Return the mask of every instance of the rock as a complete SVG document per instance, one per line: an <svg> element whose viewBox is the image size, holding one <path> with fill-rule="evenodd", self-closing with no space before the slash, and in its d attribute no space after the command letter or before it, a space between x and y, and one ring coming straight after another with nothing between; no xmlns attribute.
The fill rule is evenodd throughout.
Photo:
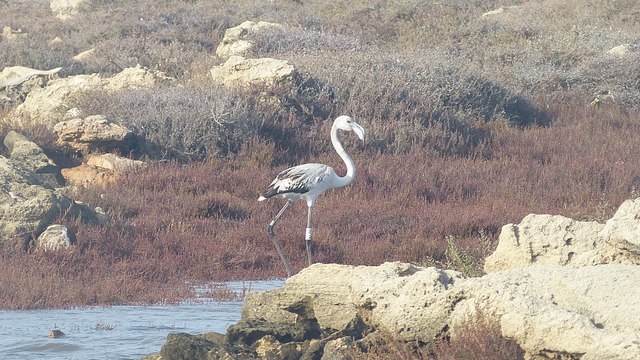
<svg viewBox="0 0 640 360"><path fill-rule="evenodd" d="M100 207L95 207L94 211L95 211L98 225L104 225L108 223L109 223L110 219L109 217L104 210Z"/></svg>
<svg viewBox="0 0 640 360"><path fill-rule="evenodd" d="M640 355L640 305L628 300L640 297L640 287L633 285L640 281L640 266L615 264L575 268L550 265L507 270L490 274L480 278L461 278L433 268L422 268L400 263L387 263L377 267L361 267L315 264L289 279L284 288L264 293L252 293L243 310L243 321L248 322L262 317L261 328L268 327L271 318L280 321L283 317L278 314L285 304L312 296L316 315L335 310L340 315L345 314L342 309L371 308L369 315L362 318L369 327L407 341L429 342L449 332L453 337L471 313L479 310L500 324L503 336L515 340L531 358L553 355L569 354L587 359L634 359ZM323 330L328 327L327 316L318 316L318 321ZM317 301L323 297L335 299L332 301ZM406 268L407 272L396 270Z"/></svg>
<svg viewBox="0 0 640 360"><path fill-rule="evenodd" d="M280 24L273 23L262 21L258 22L246 21L235 27L230 28L226 30L223 40L218 46L216 50L216 54L223 59L227 59L232 56L237 55L243 56L248 52L253 45L248 39L248 35L252 33L258 32L266 29L281 28Z"/></svg>
<svg viewBox="0 0 640 360"><path fill-rule="evenodd" d="M55 13L57 18L61 20L67 20L72 18L78 14L78 11L81 5L87 1L85 0L51 0L50 5L51 10Z"/></svg>
<svg viewBox="0 0 640 360"><path fill-rule="evenodd" d="M162 73L137 66L138 67L125 69L120 73L108 78L103 78L97 74L85 75L79 75L52 80L44 88L32 90L27 96L24 102L17 107L11 116L12 125L23 126L34 123L40 124L52 129L54 125L61 121L71 106L68 102L70 98L96 91L105 90L110 92L119 91L123 89L150 88L173 80Z"/></svg>
<svg viewBox="0 0 640 360"><path fill-rule="evenodd" d="M635 253L640 253L638 247L640 247L640 198L639 198L624 201L612 218L608 220L599 234L600 237L610 241L617 241L619 247L629 247L633 248Z"/></svg>
<svg viewBox="0 0 640 360"><path fill-rule="evenodd" d="M20 134L14 131L9 131L5 137L3 142L8 151L9 156L11 160L20 163L21 167L30 172L40 181L42 185L49 187L58 187L64 185L64 181L60 172L60 168L51 160L45 155L43 150L36 144L30 141Z"/></svg>
<svg viewBox="0 0 640 360"><path fill-rule="evenodd" d="M84 118L78 118L66 121L59 122L54 126L54 130L58 136L56 143L59 147L73 150L85 154L96 152L106 152L117 151L121 153L129 153L137 148L138 144L138 139L130 130L121 125L110 122L103 115L95 115Z"/></svg>
<svg viewBox="0 0 640 360"><path fill-rule="evenodd" d="M123 174L146 166L145 162L120 157L114 154L101 154L88 156L86 162L78 166L70 168L62 169L61 173L67 183L88 188L100 188L115 183ZM106 220L101 217L101 221Z"/></svg>
<svg viewBox="0 0 640 360"><path fill-rule="evenodd" d="M129 159L127 158L121 157L111 153L106 154L90 155L86 163L91 166L97 167L105 169L112 170L123 173L132 170L146 167L146 163L142 161Z"/></svg>
<svg viewBox="0 0 640 360"><path fill-rule="evenodd" d="M59 72L62 68L58 67L50 70L38 70L20 66L15 66L11 67L5 67L0 74L0 90L4 89L4 88L16 86L21 84L33 77L49 77Z"/></svg>
<svg viewBox="0 0 640 360"><path fill-rule="evenodd" d="M463 277L459 272L418 267L408 264L395 262L382 264L378 267L364 266L353 267L331 264L315 264L287 280L287 284L284 288L265 293L249 293L245 299L245 304L242 311L243 319L252 319L261 318L273 323L295 322L296 315L284 309L301 300L300 294L302 291L313 300L315 316L321 329L325 331L338 331L347 328L364 310L369 325L396 334L401 338L410 338L419 337L429 341L442 331L451 307L452 300L442 296L442 292L452 285L456 280ZM407 318L413 319L413 323L407 324ZM395 296L385 296L392 291Z"/></svg>
<svg viewBox="0 0 640 360"><path fill-rule="evenodd" d="M219 66L215 66L210 70L214 81L229 87L238 87L243 88L257 86L284 86L286 87L294 85L299 77L298 73L288 61L269 58L253 59L246 59L240 56L231 56L225 63Z"/></svg>
<svg viewBox="0 0 640 360"><path fill-rule="evenodd" d="M242 321L229 327L227 331L227 338L230 343L241 343L245 345L251 345L265 336L270 336L277 341L282 343L301 342L305 340L319 338L320 336L320 329L316 323L312 326L308 326L304 323L295 322L291 323L287 322L278 323L268 322L262 319L255 318Z"/></svg>
<svg viewBox="0 0 640 360"><path fill-rule="evenodd" d="M18 66L6 67L0 73L0 109L7 108L24 101L30 91L37 88L41 88L46 85L49 80L58 72L63 68L57 68L49 70L39 70Z"/></svg>
<svg viewBox="0 0 640 360"><path fill-rule="evenodd" d="M86 50L72 57L72 61L73 60L80 63L86 63L90 58L94 56L95 52L95 48L91 48L91 49Z"/></svg>
<svg viewBox="0 0 640 360"><path fill-rule="evenodd" d="M66 248L70 247L72 243L68 235L68 231L65 225L49 225L46 230L41 234L38 237L36 241L36 248L46 251L55 251Z"/></svg>
<svg viewBox="0 0 640 360"><path fill-rule="evenodd" d="M61 173L67 183L77 186L81 186L87 188L101 188L114 183L117 181L121 174L112 170L97 167L86 164L81 164L81 165L71 168L62 169Z"/></svg>
<svg viewBox="0 0 640 360"><path fill-rule="evenodd" d="M531 214L525 217L520 224L510 224L503 226L495 252L486 259L484 269L487 273L526 266L551 264L577 267L609 263L640 264L640 205L640 199L626 201L611 220L605 225L595 222L582 222L559 216Z"/></svg>
<svg viewBox="0 0 640 360"><path fill-rule="evenodd" d="M61 330L57 329L53 329L51 330L50 331L48 337L51 338L55 339L56 338L60 338L64 336L65 335Z"/></svg>
<svg viewBox="0 0 640 360"><path fill-rule="evenodd" d="M530 358L555 358L547 355L567 354L583 359L640 359L640 306L637 302L628 300L640 297L640 288L635 285L640 279L640 266L613 264L575 268L548 265L501 271L478 278L463 279L454 285L458 292L464 293L464 298L457 303L449 321L453 333L457 325L470 314L480 309L487 315L499 322L503 336L515 340Z"/></svg>
<svg viewBox="0 0 640 360"><path fill-rule="evenodd" d="M615 56L620 57L624 56L630 52L631 52L631 48L632 48L630 44L623 44L616 46L607 51L607 54Z"/></svg>
<svg viewBox="0 0 640 360"><path fill-rule="evenodd" d="M481 15L481 17L485 17L499 15L504 13L505 11L518 8L521 6L515 5L513 6L502 6L494 10L486 12Z"/></svg>
<svg viewBox="0 0 640 360"><path fill-rule="evenodd" d="M39 235L56 219L63 214L67 217L73 218L75 217L89 223L96 223L97 219L93 210L84 205L77 203L60 193L58 189L42 186L42 182L33 174L21 167L20 163L0 156L0 242L14 241L18 247L27 248L30 242Z"/></svg>
<svg viewBox="0 0 640 360"><path fill-rule="evenodd" d="M56 37L49 41L48 44L50 46L53 48L57 48L62 46L64 45L64 41L59 37L57 35Z"/></svg>
<svg viewBox="0 0 640 360"><path fill-rule="evenodd" d="M191 359L196 360L200 359L205 360L210 359L207 354L219 346L214 343L213 342L203 338L185 333L174 333L168 335L166 343L161 347L160 355L163 360L174 360Z"/></svg>
<svg viewBox="0 0 640 360"><path fill-rule="evenodd" d="M352 337L345 336L337 339L336 340L332 340L326 343L321 360L351 360L357 358L357 349L356 344Z"/></svg>
<svg viewBox="0 0 640 360"><path fill-rule="evenodd" d="M136 67L126 68L119 73L110 78L107 78L102 81L102 85L105 90L112 92L118 91L124 89L139 89L152 88L158 85L167 85L175 80L159 70L153 70L137 65Z"/></svg>
<svg viewBox="0 0 640 360"><path fill-rule="evenodd" d="M0 34L0 38L5 40L6 41L14 41L19 36L24 35L24 33L20 27L16 30L13 29L9 26L4 26L1 33Z"/></svg>

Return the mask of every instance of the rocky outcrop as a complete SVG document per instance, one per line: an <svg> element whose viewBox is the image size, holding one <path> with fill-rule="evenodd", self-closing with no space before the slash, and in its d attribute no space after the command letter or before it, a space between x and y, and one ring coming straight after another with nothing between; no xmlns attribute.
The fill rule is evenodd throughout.
<svg viewBox="0 0 640 360"><path fill-rule="evenodd" d="M214 81L229 87L235 87L244 88L256 86L292 86L300 75L288 61L269 58L249 59L239 56L231 56L224 64L211 68L211 74Z"/></svg>
<svg viewBox="0 0 640 360"><path fill-rule="evenodd" d="M484 270L488 273L507 269L537 265L563 265L576 267L593 265L618 263L640 265L640 199L625 201L614 216L604 224L593 222L582 222L560 216L530 214L525 217L520 224L510 224L503 226L496 251L486 259Z"/></svg>
<svg viewBox="0 0 640 360"><path fill-rule="evenodd" d="M66 112L73 107L69 104L69 99L79 95L101 90L112 92L125 89L149 88L172 80L160 72L138 66L134 68L127 68L112 77L104 78L97 74L85 75L78 75L65 78L56 79L49 82L46 87L32 90L27 96L24 102L17 107L11 117L11 122L20 125L36 123L52 129L54 125L63 120Z"/></svg>
<svg viewBox="0 0 640 360"><path fill-rule="evenodd" d="M30 242L37 237L54 221L61 216L81 219L90 223L98 222L95 212L85 205L77 203L61 193L57 187L59 183L59 170L51 160L47 158L38 146L16 133L9 133L4 141L9 150L10 158L0 157L0 241L4 243L11 242L22 248L28 247Z"/></svg>
<svg viewBox="0 0 640 360"><path fill-rule="evenodd" d="M232 56L236 55L243 56L250 50L253 45L249 38L250 34L262 31L268 29L281 28L280 24L262 21L256 22L250 21L246 21L235 27L230 28L226 30L223 40L218 46L216 50L216 54L223 59L227 59Z"/></svg>
<svg viewBox="0 0 640 360"><path fill-rule="evenodd" d="M634 300L640 298L640 266L633 261L640 238L640 199L626 201L607 223L579 222L564 217L547 215L529 215L518 225L505 225L494 260L503 257L500 271L494 271L482 277L466 278L459 272L395 262L374 266L351 266L331 264L314 264L288 279L284 287L264 293L250 293L246 296L241 321L228 329L227 334L184 335L190 345L208 338L199 358L256 359L291 358L318 359L346 359L366 351L370 345L384 341L406 342L418 347L442 339L454 339L465 336L473 319L484 318L496 325L501 336L517 344L526 359L640 359L640 303ZM159 357L180 349L168 341ZM610 256L617 249L626 255ZM509 252L513 253L513 261L503 256Z"/></svg>

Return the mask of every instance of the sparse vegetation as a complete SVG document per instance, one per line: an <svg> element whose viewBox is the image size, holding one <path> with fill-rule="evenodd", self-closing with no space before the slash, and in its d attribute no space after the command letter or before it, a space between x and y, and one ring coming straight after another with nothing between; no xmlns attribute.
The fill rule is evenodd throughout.
<svg viewBox="0 0 640 360"><path fill-rule="evenodd" d="M448 337L437 339L432 344L424 344L417 342L406 342L399 340L394 340L394 334L388 334L384 336L379 336L373 341L361 340L358 345L355 358L359 360L370 359L374 360L383 359L447 360L491 359L498 360L517 360L524 359L524 352L515 341L503 337L500 328L500 324L482 312L478 312L475 317L467 320L459 326L456 332L459 335L452 339Z"/></svg>
<svg viewBox="0 0 640 360"><path fill-rule="evenodd" d="M637 51L619 59L605 53L614 45L640 43L640 9L636 1L555 0L515 1L516 7L499 16L480 16L505 4L497 1L399 2L364 2L345 6L339 1L212 2L206 1L102 1L88 4L77 18L61 22L51 14L48 1L0 2L0 24L23 29L26 35L11 41L0 39L0 67L19 65L43 69L63 66L62 76L98 72L108 75L138 63L173 75L180 86L108 94L97 93L76 99L88 112L109 115L167 151L157 158L169 159L128 175L111 188L80 191L73 198L107 210L112 222L105 226L88 226L63 218L78 242L70 250L54 254L0 248L0 306L8 309L173 301L192 294L184 282L281 277L284 271L267 237L266 226L282 204L275 201L256 203L257 196L280 169L304 161L323 161L344 172L327 139L331 119L342 113L353 115L367 130L366 148L349 138L345 142L358 167L357 179L350 187L329 193L317 202L315 248L317 261L369 265L391 260L455 268L477 276L504 223L517 222L528 213L550 213L591 220L606 220L623 200L637 195L640 188L640 136L640 85L636 76L640 58ZM259 102L255 92L231 91L209 84L209 68L221 62L214 52L226 29L247 20L277 21L286 27L256 36L252 56L270 56L288 59L300 70L311 91L285 90L277 93L279 104ZM278 234L295 269L304 268L303 213L290 212L278 225ZM52 139L39 127L19 129L57 159ZM597 107L586 107L599 90L611 90L616 100ZM87 63L72 62L71 56L95 46L95 56ZM0 115L0 137L10 130L4 113ZM57 35L63 42L48 44Z"/></svg>

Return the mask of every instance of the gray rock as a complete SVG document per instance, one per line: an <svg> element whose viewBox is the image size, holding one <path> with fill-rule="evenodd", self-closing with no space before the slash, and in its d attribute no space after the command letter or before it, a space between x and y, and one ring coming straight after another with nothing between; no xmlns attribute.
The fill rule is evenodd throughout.
<svg viewBox="0 0 640 360"><path fill-rule="evenodd" d="M31 240L36 238L61 215L73 218L79 218L86 222L97 223L95 212L86 206L75 202L62 194L58 189L42 186L42 182L32 173L20 166L20 163L0 156L0 241L4 242L11 241L21 248L27 248Z"/></svg>
<svg viewBox="0 0 640 360"><path fill-rule="evenodd" d="M41 182L43 186L54 187L59 187L65 184L62 177L60 168L50 159L38 145L27 139L22 135L14 131L9 131L4 139L4 144L8 151L9 156L12 161L19 163L21 167L30 172Z"/></svg>
<svg viewBox="0 0 640 360"><path fill-rule="evenodd" d="M185 333L174 333L168 335L166 343L161 347L160 355L163 360L181 360L185 359L200 360L198 359L207 360L211 358L207 355L213 350L219 348L218 345L211 341L198 336L192 335Z"/></svg>

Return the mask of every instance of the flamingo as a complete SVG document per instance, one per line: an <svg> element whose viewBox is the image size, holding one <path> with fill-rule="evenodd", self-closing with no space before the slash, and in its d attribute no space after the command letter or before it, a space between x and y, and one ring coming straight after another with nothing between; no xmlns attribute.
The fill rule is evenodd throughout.
<svg viewBox="0 0 640 360"><path fill-rule="evenodd" d="M307 204L307 225L305 233L305 240L308 264L312 264L311 242L312 238L312 210L318 196L329 189L347 186L354 180L356 170L354 162L344 149L338 138L338 130L353 131L364 144L364 129L349 116L342 115L335 119L331 129L331 141L333 146L346 165L347 171L346 175L342 177L337 175L332 167L325 164L311 163L295 166L284 170L278 174L268 187L260 196L258 202L274 197L280 197L288 200L267 227L267 232L285 267L288 277L292 276L292 270L275 236L273 228L294 201L305 199Z"/></svg>

